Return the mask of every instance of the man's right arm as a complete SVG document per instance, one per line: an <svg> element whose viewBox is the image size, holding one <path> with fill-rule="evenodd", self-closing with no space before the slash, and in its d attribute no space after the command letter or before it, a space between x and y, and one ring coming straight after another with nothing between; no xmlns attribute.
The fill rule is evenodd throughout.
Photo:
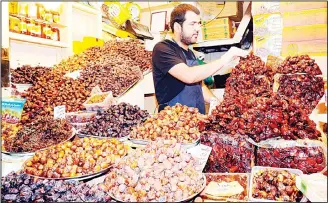
<svg viewBox="0 0 328 203"><path fill-rule="evenodd" d="M231 48L230 50L219 59L214 61L207 64L192 67L188 67L185 63L181 63L177 64L170 69L169 72L171 75L185 83L190 84L201 81L212 75L222 68L224 65L228 63L236 57L242 56L246 56L247 52L239 49Z"/></svg>

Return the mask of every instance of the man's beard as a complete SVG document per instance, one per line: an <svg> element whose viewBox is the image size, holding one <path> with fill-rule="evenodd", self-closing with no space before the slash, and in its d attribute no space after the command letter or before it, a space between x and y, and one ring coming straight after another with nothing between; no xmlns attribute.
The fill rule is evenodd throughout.
<svg viewBox="0 0 328 203"><path fill-rule="evenodd" d="M182 42L187 45L193 44L195 44L191 42L191 38L193 37L189 37L185 36L182 32L181 34L181 42Z"/></svg>

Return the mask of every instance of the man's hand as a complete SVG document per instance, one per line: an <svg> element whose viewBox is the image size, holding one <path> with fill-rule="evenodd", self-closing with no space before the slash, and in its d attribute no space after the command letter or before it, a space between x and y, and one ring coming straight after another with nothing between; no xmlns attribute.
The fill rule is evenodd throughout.
<svg viewBox="0 0 328 203"><path fill-rule="evenodd" d="M228 64L233 61L239 58L240 57L246 57L249 53L249 52L236 47L231 47L222 57L221 55L221 59L222 65Z"/></svg>

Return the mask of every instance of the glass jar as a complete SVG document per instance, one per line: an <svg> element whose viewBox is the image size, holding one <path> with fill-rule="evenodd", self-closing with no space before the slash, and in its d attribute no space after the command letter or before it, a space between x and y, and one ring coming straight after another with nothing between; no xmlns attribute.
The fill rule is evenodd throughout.
<svg viewBox="0 0 328 203"><path fill-rule="evenodd" d="M18 14L18 2L9 2L8 6L9 8L9 14L16 15Z"/></svg>
<svg viewBox="0 0 328 203"><path fill-rule="evenodd" d="M41 26L42 30L42 34L41 37L47 39L51 39L52 37L52 33L50 25L48 23L44 22L44 24L43 22Z"/></svg>
<svg viewBox="0 0 328 203"><path fill-rule="evenodd" d="M19 28L19 32L22 34L27 34L27 27L26 18L25 17L21 17L20 19Z"/></svg>
<svg viewBox="0 0 328 203"><path fill-rule="evenodd" d="M53 21L53 15L50 10L46 10L45 13L45 20L50 23L54 22Z"/></svg>
<svg viewBox="0 0 328 203"><path fill-rule="evenodd" d="M19 2L18 5L18 13L19 15L27 17L27 10L28 6L27 8L27 3Z"/></svg>
<svg viewBox="0 0 328 203"><path fill-rule="evenodd" d="M9 29L11 32L20 33L20 19L18 17L10 16L9 17Z"/></svg>
<svg viewBox="0 0 328 203"><path fill-rule="evenodd" d="M39 3L36 4L37 8L37 18L43 20L45 19L45 9L43 4Z"/></svg>
<svg viewBox="0 0 328 203"><path fill-rule="evenodd" d="M37 18L37 7L35 3L36 2L30 2L29 4L28 2L28 7L27 7L28 9L27 16L31 18Z"/></svg>
<svg viewBox="0 0 328 203"><path fill-rule="evenodd" d="M53 16L53 22L58 23L60 23L60 16L59 12L54 11L52 12Z"/></svg>
<svg viewBox="0 0 328 203"><path fill-rule="evenodd" d="M34 20L30 19L27 19L26 24L27 22L27 35L29 35L34 36L35 34L35 25Z"/></svg>
<svg viewBox="0 0 328 203"><path fill-rule="evenodd" d="M56 41L60 41L60 30L58 28L54 27L52 29L52 40Z"/></svg>
<svg viewBox="0 0 328 203"><path fill-rule="evenodd" d="M41 37L42 31L41 26L42 22L38 20L35 20L34 24L35 22L34 28L34 32L33 34L32 32L33 36L37 37Z"/></svg>

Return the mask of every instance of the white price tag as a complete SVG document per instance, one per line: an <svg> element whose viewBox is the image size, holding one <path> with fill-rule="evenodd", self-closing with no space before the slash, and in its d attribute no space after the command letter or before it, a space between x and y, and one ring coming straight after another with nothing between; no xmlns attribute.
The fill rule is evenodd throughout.
<svg viewBox="0 0 328 203"><path fill-rule="evenodd" d="M65 105L61 105L63 106L58 106L54 107L54 119L61 119L65 118Z"/></svg>
<svg viewBox="0 0 328 203"><path fill-rule="evenodd" d="M200 166L196 168L202 169L201 170L202 172L206 164L210 154L212 150L212 148L208 146L201 144L197 146L189 149L186 151L191 154L194 158L198 160L198 161L197 165Z"/></svg>

